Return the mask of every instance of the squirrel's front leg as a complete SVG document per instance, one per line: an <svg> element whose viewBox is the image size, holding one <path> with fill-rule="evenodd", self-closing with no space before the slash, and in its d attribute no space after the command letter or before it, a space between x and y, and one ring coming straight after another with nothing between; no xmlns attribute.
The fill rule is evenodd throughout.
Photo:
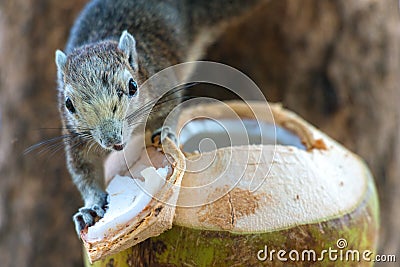
<svg viewBox="0 0 400 267"><path fill-rule="evenodd" d="M103 217L107 208L108 200L108 196L104 189L103 169L102 165L103 161L101 157L87 152L86 145L81 145L77 146L73 145L67 149L67 163L69 171L75 184L80 192L84 202L84 207L80 208L78 212L73 217L76 231L79 237L82 230L87 226L92 226L99 219Z"/></svg>

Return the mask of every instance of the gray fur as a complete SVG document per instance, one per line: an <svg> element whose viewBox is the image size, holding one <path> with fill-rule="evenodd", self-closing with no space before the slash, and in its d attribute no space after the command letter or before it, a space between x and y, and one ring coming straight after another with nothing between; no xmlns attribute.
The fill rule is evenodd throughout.
<svg viewBox="0 0 400 267"><path fill-rule="evenodd" d="M136 48L136 42L132 35L125 30L122 34L119 40L118 49L120 49L128 58L128 60L134 70L138 69L137 59L138 60Z"/></svg>
<svg viewBox="0 0 400 267"><path fill-rule="evenodd" d="M107 195L104 190L104 182L102 165L104 157L119 145L128 143L134 127L122 127L126 120L126 113L129 101L133 101L134 106L139 110L148 102L160 96L156 88L146 88L129 99L129 79L133 79L140 86L152 75L169 66L189 60L196 60L200 58L210 40L227 25L263 0L216 0L212 1L194 0L168 0L164 1L148 0L92 0L84 9L74 25L65 50L67 55L60 51L56 51L56 62L58 69L59 107L64 128L64 133L73 137L65 141L67 164L70 173L86 204L73 216L78 236L86 225L92 225L97 217L103 217L107 203ZM166 116L179 101L172 101L148 118L151 132L162 126ZM68 111L66 107L66 98L74 105L75 113ZM163 136L173 136L168 130L157 130Z"/></svg>
<svg viewBox="0 0 400 267"><path fill-rule="evenodd" d="M67 56L62 51L58 50L57 50L55 54L57 69L58 74L61 78L63 74L64 73L67 61Z"/></svg>

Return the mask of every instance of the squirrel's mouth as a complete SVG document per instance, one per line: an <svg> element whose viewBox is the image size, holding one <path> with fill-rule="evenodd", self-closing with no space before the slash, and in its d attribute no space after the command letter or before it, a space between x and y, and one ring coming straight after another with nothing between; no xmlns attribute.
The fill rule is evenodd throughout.
<svg viewBox="0 0 400 267"><path fill-rule="evenodd" d="M119 151L123 150L124 146L124 144L114 144L113 147L114 150Z"/></svg>

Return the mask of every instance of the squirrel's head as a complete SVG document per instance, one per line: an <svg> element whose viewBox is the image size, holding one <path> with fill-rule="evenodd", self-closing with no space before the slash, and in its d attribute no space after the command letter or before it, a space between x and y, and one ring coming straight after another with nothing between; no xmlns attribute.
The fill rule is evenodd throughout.
<svg viewBox="0 0 400 267"><path fill-rule="evenodd" d="M66 126L87 139L93 139L105 149L114 150L122 150L129 139L133 129L126 122L128 107L138 100L140 93L138 89L138 63L135 39L125 30L121 36L119 42L105 41L80 47L71 52L68 56L59 50L56 53L56 59L61 99L60 108L66 119Z"/></svg>

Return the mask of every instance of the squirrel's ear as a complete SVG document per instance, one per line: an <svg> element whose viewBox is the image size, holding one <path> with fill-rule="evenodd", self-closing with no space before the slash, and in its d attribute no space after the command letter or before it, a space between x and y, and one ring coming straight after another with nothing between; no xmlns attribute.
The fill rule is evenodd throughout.
<svg viewBox="0 0 400 267"><path fill-rule="evenodd" d="M128 58L130 64L133 69L137 70L138 65L137 61L136 42L133 36L132 36L126 29L122 34L119 41L118 47Z"/></svg>
<svg viewBox="0 0 400 267"><path fill-rule="evenodd" d="M58 50L57 50L55 54L55 59L57 67L59 73L64 73L65 68L67 60L67 56L62 51Z"/></svg>

